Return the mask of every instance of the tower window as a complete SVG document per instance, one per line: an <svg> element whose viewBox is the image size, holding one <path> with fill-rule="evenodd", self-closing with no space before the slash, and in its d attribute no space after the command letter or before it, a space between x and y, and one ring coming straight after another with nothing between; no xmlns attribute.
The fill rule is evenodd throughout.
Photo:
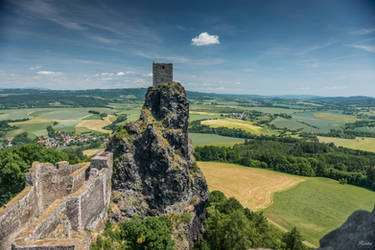
<svg viewBox="0 0 375 250"><path fill-rule="evenodd" d="M165 69L165 66L163 64L162 69Z"/></svg>

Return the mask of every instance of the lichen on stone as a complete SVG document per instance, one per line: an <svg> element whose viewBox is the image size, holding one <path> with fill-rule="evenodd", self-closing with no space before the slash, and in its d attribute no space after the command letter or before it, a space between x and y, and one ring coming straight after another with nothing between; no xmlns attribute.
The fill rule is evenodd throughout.
<svg viewBox="0 0 375 250"><path fill-rule="evenodd" d="M190 247L202 237L205 206L208 198L208 191L206 182L200 170L193 167L193 150L187 133L189 113L189 105L184 88L181 84L172 82L150 87L147 92L144 104L141 113L140 120L126 123L113 137L109 145L109 149L114 152L115 174L112 181L114 190L112 200L115 205L116 209L112 211L111 217L114 222L130 218L135 215L144 216L156 216L173 213L179 214L187 218L186 213L191 214L191 219L185 222L183 229L185 237L185 241L189 242ZM192 177L191 169L195 170Z"/></svg>

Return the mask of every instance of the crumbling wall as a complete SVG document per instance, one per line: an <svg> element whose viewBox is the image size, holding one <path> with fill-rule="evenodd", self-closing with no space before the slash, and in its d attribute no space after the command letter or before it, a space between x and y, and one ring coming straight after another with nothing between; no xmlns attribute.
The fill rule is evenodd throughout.
<svg viewBox="0 0 375 250"><path fill-rule="evenodd" d="M112 162L112 153L102 152L93 158L91 164L87 163L71 166L66 162L59 163L55 166L50 164L34 163L26 177L26 188L16 197L9 202L6 209L0 210L0 249L11 249L11 244L13 249L89 249L90 237L88 233L83 230L87 229L94 230L100 230L107 218L107 211L111 189ZM46 190L49 184L51 186L50 190Z"/></svg>

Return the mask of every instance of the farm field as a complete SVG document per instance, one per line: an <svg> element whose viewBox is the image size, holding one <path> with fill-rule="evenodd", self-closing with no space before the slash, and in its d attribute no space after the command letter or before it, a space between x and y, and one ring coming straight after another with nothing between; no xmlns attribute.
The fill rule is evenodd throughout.
<svg viewBox="0 0 375 250"><path fill-rule="evenodd" d="M104 129L102 128L108 125L112 123L111 122L110 120L112 116L110 115L106 117L105 116L104 120L83 120L75 126L78 128L79 127L83 127L92 130L97 131L103 133L110 133L113 131Z"/></svg>
<svg viewBox="0 0 375 250"><path fill-rule="evenodd" d="M201 124L207 125L215 128L218 127L222 127L241 129L253 134L259 135L262 134L262 128L258 126L253 125L251 122L235 119L225 118L226 119L210 120L206 120L201 122Z"/></svg>
<svg viewBox="0 0 375 250"><path fill-rule="evenodd" d="M221 146L231 146L237 143L243 143L244 139L230 137L213 134L193 133L189 133L189 137L190 137L194 146L210 145Z"/></svg>
<svg viewBox="0 0 375 250"><path fill-rule="evenodd" d="M253 110L263 112L263 113L278 114L284 113L289 114L289 115L294 113L303 112L303 110L295 109L285 108L267 107L251 107L246 109L251 110Z"/></svg>
<svg viewBox="0 0 375 250"><path fill-rule="evenodd" d="M317 132L320 130L313 127L309 126L294 119L288 119L280 117L277 117L276 119L271 122L271 124L275 125L278 128L286 128L294 130L297 130L302 129L302 131L307 132Z"/></svg>
<svg viewBox="0 0 375 250"><path fill-rule="evenodd" d="M295 119L295 120L309 124L315 127L321 131L322 132L327 132L331 129L344 125L347 122L351 122L355 121L355 117L353 116L343 115L336 112L299 112L301 113L296 113L291 116Z"/></svg>
<svg viewBox="0 0 375 250"><path fill-rule="evenodd" d="M333 143L337 146L340 146L358 150L373 152L375 153L375 138L361 137L357 137L354 139L348 139L332 137L328 137L318 136L319 142L329 143Z"/></svg>
<svg viewBox="0 0 375 250"><path fill-rule="evenodd" d="M47 127L57 121L57 125L52 126L56 129L70 132L74 132L78 134L82 132L97 131L103 133L111 132L101 128L111 123L116 116L112 115L116 110L105 108L49 108L27 109L16 109L2 110L0 113L0 120L7 120L24 119L28 118L30 120L9 123L10 125L18 127L17 129L9 131L6 135L7 138L11 138L23 132L27 132L31 138L35 138L37 136L47 135ZM109 114L104 120L100 120L99 116L88 113L91 109L92 110Z"/></svg>
<svg viewBox="0 0 375 250"><path fill-rule="evenodd" d="M190 111L189 116L189 122L196 121L194 120L213 119L220 118L220 114L218 113L201 112L195 111Z"/></svg>
<svg viewBox="0 0 375 250"><path fill-rule="evenodd" d="M240 201L242 205L251 209L252 210L258 210L263 209L271 205L273 201L273 193L290 188L305 180L305 178L264 169L244 167L236 164L232 164L216 162L198 162L198 165L203 172L208 183L209 191L220 190L228 197L234 197Z"/></svg>
<svg viewBox="0 0 375 250"><path fill-rule="evenodd" d="M271 206L264 210L266 216L280 225L290 230L295 226L297 227L304 239L316 245L319 245L319 239L326 234L342 225L346 220L350 214L357 210L362 209L370 211L374 208L375 193L366 189L351 185L341 185L336 181L328 178L312 177L292 188L286 191L275 193L274 197L274 201Z"/></svg>
<svg viewBox="0 0 375 250"><path fill-rule="evenodd" d="M245 167L239 165L214 162L199 162L198 165L204 173L210 190L219 190L228 196L233 196L241 202L241 204L253 210L257 210L262 209L267 217L279 225L289 230L296 226L301 233L304 239L318 246L320 238L330 231L342 225L351 213L358 209L372 210L375 197L375 193L366 189L350 185L341 185L337 181L326 178L314 177L303 177L286 174L270 170Z"/></svg>

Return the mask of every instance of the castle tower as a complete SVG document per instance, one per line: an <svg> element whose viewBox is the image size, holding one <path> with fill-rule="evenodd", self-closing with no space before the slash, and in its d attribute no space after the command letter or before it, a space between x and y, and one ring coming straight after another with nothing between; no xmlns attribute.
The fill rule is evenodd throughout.
<svg viewBox="0 0 375 250"><path fill-rule="evenodd" d="M173 64L171 63L158 63L154 61L153 64L153 85L155 86L162 83L168 82L172 82L173 80Z"/></svg>

